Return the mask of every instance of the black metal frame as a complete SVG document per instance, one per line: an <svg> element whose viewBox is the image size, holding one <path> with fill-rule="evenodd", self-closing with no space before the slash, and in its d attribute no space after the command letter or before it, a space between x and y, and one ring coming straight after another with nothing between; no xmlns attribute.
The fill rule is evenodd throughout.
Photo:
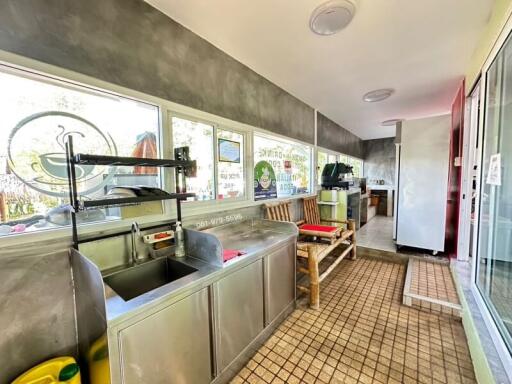
<svg viewBox="0 0 512 384"><path fill-rule="evenodd" d="M92 207L103 207L139 204L143 202L155 201L159 201L171 199L176 200L177 210L177 221L181 221L181 202L185 200L189 197L194 197L195 193L186 193L186 176L191 176L195 174L196 166L196 161L191 161L188 157L188 149L179 148L175 149L175 160L171 159L157 159L93 155L88 154L74 153L72 136L68 136L66 144L66 153L68 180L69 194L71 209L71 218L73 242L74 248L78 249L79 240L77 226L76 213ZM175 168L176 193L160 196L144 196L110 199L89 200L81 201L78 196L76 173L75 166L84 164L93 165L128 166L141 166Z"/></svg>

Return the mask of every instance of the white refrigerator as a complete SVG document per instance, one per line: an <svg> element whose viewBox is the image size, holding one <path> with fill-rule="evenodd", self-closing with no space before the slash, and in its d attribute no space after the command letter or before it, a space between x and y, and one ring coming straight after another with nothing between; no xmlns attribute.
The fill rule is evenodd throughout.
<svg viewBox="0 0 512 384"><path fill-rule="evenodd" d="M397 151L397 183L398 197L396 207L396 246L407 246L429 250L434 254L444 251L449 155L449 147L451 123L451 114L408 121L403 122L397 140L399 147Z"/></svg>

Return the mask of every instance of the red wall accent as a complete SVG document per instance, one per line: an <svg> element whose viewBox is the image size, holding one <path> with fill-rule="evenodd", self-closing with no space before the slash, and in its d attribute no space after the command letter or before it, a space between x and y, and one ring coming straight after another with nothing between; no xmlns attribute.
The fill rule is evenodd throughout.
<svg viewBox="0 0 512 384"><path fill-rule="evenodd" d="M465 100L465 84L463 79L452 104L450 143L449 172L448 179L447 204L446 219L445 242L445 252L451 257L456 257L457 250L459 211L460 194L461 190L462 166L455 166L455 160L457 157L462 158Z"/></svg>

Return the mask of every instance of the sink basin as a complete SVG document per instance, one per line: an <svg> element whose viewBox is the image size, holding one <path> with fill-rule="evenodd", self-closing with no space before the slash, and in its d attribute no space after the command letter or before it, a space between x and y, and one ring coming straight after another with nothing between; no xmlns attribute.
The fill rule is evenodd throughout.
<svg viewBox="0 0 512 384"><path fill-rule="evenodd" d="M127 301L159 287L179 279L192 273L197 271L197 269L175 260L167 258L162 258L142 263L103 277L104 282L118 294L122 298Z"/></svg>

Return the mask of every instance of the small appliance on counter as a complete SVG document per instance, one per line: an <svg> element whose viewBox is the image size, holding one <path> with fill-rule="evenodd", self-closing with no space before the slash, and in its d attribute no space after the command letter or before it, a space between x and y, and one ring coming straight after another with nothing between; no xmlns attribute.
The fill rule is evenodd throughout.
<svg viewBox="0 0 512 384"><path fill-rule="evenodd" d="M331 190L337 188L347 190L354 185L353 176L353 167L343 163L335 162L337 163L329 163L324 166L321 177L321 185L323 189Z"/></svg>

